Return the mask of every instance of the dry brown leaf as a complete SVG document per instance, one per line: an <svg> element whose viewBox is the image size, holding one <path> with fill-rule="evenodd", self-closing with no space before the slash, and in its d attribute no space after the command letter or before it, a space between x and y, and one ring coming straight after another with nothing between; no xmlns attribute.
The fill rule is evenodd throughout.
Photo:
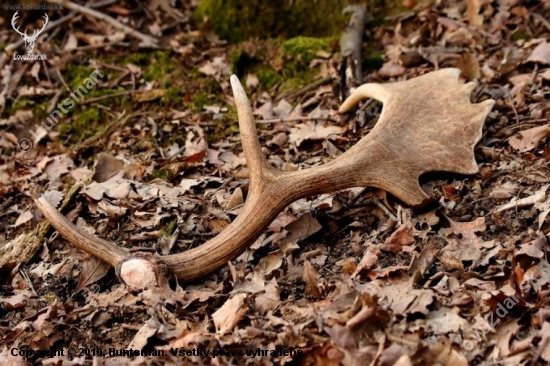
<svg viewBox="0 0 550 366"><path fill-rule="evenodd" d="M483 16L479 14L482 5L484 1L482 0L468 0L466 1L467 7L467 15L469 23L471 26L478 27L482 25L484 20Z"/></svg>
<svg viewBox="0 0 550 366"><path fill-rule="evenodd" d="M397 63L392 61L390 61L383 64L383 65L378 72L378 73L381 77L388 78L403 76L406 70L404 67Z"/></svg>
<svg viewBox="0 0 550 366"><path fill-rule="evenodd" d="M110 265L100 260L93 256L91 256L86 260L80 263L81 271L79 281L76 287L75 292L79 292L83 288L99 280L105 276L110 268Z"/></svg>
<svg viewBox="0 0 550 366"><path fill-rule="evenodd" d="M400 278L388 282L382 286L379 281L366 286L367 291L372 295L378 295L381 299L380 305L388 305L395 314L410 314L415 313L428 314L429 311L428 306L434 302L434 292L431 290L411 288L409 279Z"/></svg>
<svg viewBox="0 0 550 366"><path fill-rule="evenodd" d="M547 241L545 235L540 235L538 238L528 243L522 244L520 246L520 250L516 251L516 256L523 254L527 255L531 257L540 259L545 256L545 251L547 247Z"/></svg>
<svg viewBox="0 0 550 366"><path fill-rule="evenodd" d="M550 64L550 44L545 41L541 43L532 51L532 52L526 61L529 62L533 62L543 64Z"/></svg>
<svg viewBox="0 0 550 366"><path fill-rule="evenodd" d="M459 315L461 311L457 308L444 308L444 307L434 311L429 312L426 317L426 325L429 330L435 334L440 335L444 335L450 333L467 333L471 327L470 323Z"/></svg>
<svg viewBox="0 0 550 366"><path fill-rule="evenodd" d="M357 267L356 271L353 273L352 277L361 276L359 277L364 277L364 274L369 270L373 268L377 264L378 260L378 256L369 250L366 250L364 255Z"/></svg>
<svg viewBox="0 0 550 366"><path fill-rule="evenodd" d="M509 139L509 143L512 147L521 152L529 151L536 148L541 140L545 138L550 135L550 125L536 127L526 130L520 132L513 136Z"/></svg>
<svg viewBox="0 0 550 366"><path fill-rule="evenodd" d="M148 339L157 333L161 325L159 321L155 316L146 321L139 330L134 336L132 340L129 344L127 348L128 349L138 350L142 350L148 343Z"/></svg>
<svg viewBox="0 0 550 366"><path fill-rule="evenodd" d="M303 141L310 140L323 140L329 138L335 138L343 132L343 128L338 126L331 125L327 122L320 122L316 123L313 121L307 121L306 123L300 124L295 127L291 128L291 132L289 136L289 142L300 146Z"/></svg>
<svg viewBox="0 0 550 366"><path fill-rule="evenodd" d="M402 250L404 246L409 246L414 244L415 240L412 235L413 231L412 227L403 223L389 238L387 238L384 244L380 246L380 250L388 251L394 253L398 253Z"/></svg>
<svg viewBox="0 0 550 366"><path fill-rule="evenodd" d="M550 322L544 322L541 329L539 333L542 339L541 341L543 345L545 345L546 346L542 348L541 358L545 360L546 362L550 362Z"/></svg>
<svg viewBox="0 0 550 366"><path fill-rule="evenodd" d="M280 292L279 287L275 278L274 278L265 285L264 290L265 292L256 296L255 299L255 309L259 314L264 315L271 311L272 312L281 305L280 296Z"/></svg>
<svg viewBox="0 0 550 366"><path fill-rule="evenodd" d="M261 258L258 265L260 269L261 268L265 275L269 275L275 270L281 267L283 261L284 253L279 250L271 253Z"/></svg>
<svg viewBox="0 0 550 366"><path fill-rule="evenodd" d="M6 366L24 366L31 365L22 357L24 356L16 355L12 355L12 352L13 348L9 349L7 348L9 347L4 347L2 351L1 353L0 351L0 364Z"/></svg>
<svg viewBox="0 0 550 366"><path fill-rule="evenodd" d="M310 212L307 212L298 219L285 226L284 228L289 234L283 238L282 243L290 243L298 240L302 240L310 236L319 231L322 227L318 221L312 216Z"/></svg>
<svg viewBox="0 0 550 366"><path fill-rule="evenodd" d="M10 297L0 297L0 302L7 311L12 311L18 309L25 308L27 301L32 295L31 291L26 290L18 293Z"/></svg>
<svg viewBox="0 0 550 366"><path fill-rule="evenodd" d="M446 240L449 244L441 250L440 259L453 268L463 269L463 262L472 262L471 265L475 266L482 258L483 252L487 249L493 248L495 244L494 240L486 242L474 233L479 232L483 232L486 228L484 217L479 217L470 222L456 222L449 219L451 226L446 232Z"/></svg>
<svg viewBox="0 0 550 366"><path fill-rule="evenodd" d="M243 293L239 293L229 299L215 312L212 315L216 331L222 334L232 330L243 318L248 309L244 302L247 295Z"/></svg>
<svg viewBox="0 0 550 366"><path fill-rule="evenodd" d="M232 194L226 205L225 210L230 210L243 204L244 202L243 193L241 188L237 187Z"/></svg>
<svg viewBox="0 0 550 366"><path fill-rule="evenodd" d="M23 211L18 217L15 223L11 226L16 227L23 225L28 222L33 218L33 214L32 212L27 210L28 211Z"/></svg>
<svg viewBox="0 0 550 366"><path fill-rule="evenodd" d="M321 294L321 290L319 286L319 274L315 268L311 264L307 259L304 263L303 279L306 283L306 293L310 296L316 298L320 298Z"/></svg>

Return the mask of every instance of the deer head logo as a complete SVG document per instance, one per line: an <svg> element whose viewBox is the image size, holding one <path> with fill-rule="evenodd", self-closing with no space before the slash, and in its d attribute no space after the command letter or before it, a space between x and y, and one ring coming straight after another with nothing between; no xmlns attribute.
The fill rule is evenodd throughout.
<svg viewBox="0 0 550 366"><path fill-rule="evenodd" d="M16 19L19 18L17 10L12 19L12 23L11 21L12 26L17 33L21 35L25 43L26 50L28 54L32 53L37 39L39 35L43 32L47 24L49 19L46 13L44 15L45 20L41 29L39 30L34 30L32 35L27 35L27 29L23 32L19 31L19 27L16 27Z"/></svg>

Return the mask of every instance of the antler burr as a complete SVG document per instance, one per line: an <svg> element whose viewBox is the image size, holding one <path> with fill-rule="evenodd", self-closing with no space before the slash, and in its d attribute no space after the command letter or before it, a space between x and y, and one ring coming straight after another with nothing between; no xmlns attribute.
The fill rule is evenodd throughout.
<svg viewBox="0 0 550 366"><path fill-rule="evenodd" d="M425 172L440 171L464 174L478 173L473 150L482 135L482 126L495 101L490 99L478 104L470 103L469 96L475 87L474 83L460 84L458 69L442 69L406 81L383 84L365 84L355 90L339 109L342 114L366 98L374 98L384 103L380 118L373 130L350 149L329 163L300 171L280 171L269 165L263 155L254 124L254 120L248 99L237 77L230 76L236 103L243 149L250 173L250 187L247 199L237 218L217 236L201 246L181 253L157 258L181 281L194 281L217 270L242 253L247 246L257 239L275 217L289 204L300 198L359 186L373 186L388 191L406 204L413 206L419 205L428 197L419 186L418 179ZM112 243L81 233L54 209L46 198L42 197L35 202L44 215L64 237L76 246L119 268L118 272L125 283L133 287L145 287L141 268L149 266L147 260L133 257L125 250Z"/></svg>

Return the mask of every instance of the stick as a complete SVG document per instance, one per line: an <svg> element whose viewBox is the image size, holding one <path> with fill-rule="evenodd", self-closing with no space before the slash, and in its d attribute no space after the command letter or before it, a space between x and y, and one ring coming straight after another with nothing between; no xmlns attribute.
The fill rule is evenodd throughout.
<svg viewBox="0 0 550 366"><path fill-rule="evenodd" d="M280 100L284 98L293 99L298 97L323 85L332 82L333 78L331 77L325 77L323 78L318 80L310 84L305 86L298 90L294 92L285 92L275 99L276 101Z"/></svg>
<svg viewBox="0 0 550 366"><path fill-rule="evenodd" d="M363 84L363 80L361 60L361 48L363 36L365 30L365 26L368 20L368 14L364 5L349 5L344 9L343 14L351 13L351 18L340 40L340 47L343 58L351 57L353 61L355 73L355 82L359 85Z"/></svg>
<svg viewBox="0 0 550 366"><path fill-rule="evenodd" d="M282 118L269 119L259 120L255 123L262 124L268 124L286 122L296 122L314 120L325 120L334 122L338 122L337 120L331 117L324 118L303 116L305 117L300 117L290 118L286 119Z"/></svg>
<svg viewBox="0 0 550 366"><path fill-rule="evenodd" d="M144 34L132 28L121 23L115 19L105 14L95 10L72 2L67 0L46 0L50 3L63 5L69 9L109 23L114 27L133 37L142 41L142 45L148 47L153 47L157 45L157 40L150 36Z"/></svg>

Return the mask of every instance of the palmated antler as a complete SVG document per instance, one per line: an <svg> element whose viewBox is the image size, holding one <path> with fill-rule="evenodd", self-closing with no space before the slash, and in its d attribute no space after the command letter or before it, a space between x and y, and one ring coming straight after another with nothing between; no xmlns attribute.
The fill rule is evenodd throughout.
<svg viewBox="0 0 550 366"><path fill-rule="evenodd" d="M371 132L350 149L329 163L300 171L280 171L270 166L264 158L254 124L251 107L237 76L230 76L237 108L244 154L249 168L250 186L248 197L237 218L221 233L203 245L182 253L160 257L160 261L182 281L192 281L214 272L242 253L246 247L257 239L275 217L289 204L300 198L359 186L373 186L386 190L410 206L419 205L428 197L419 186L418 179L424 173L434 171L473 174L478 172L473 151L482 134L482 126L495 101L490 99L478 104L470 103L469 98L475 83L462 84L458 81L460 70L449 68L429 73L407 81L384 84L366 84L356 89L339 110L342 114L366 98L374 98L383 102L384 106L378 122ZM53 208L42 196L36 203L44 215L65 238L78 247L117 267L119 276L132 287L148 286L132 278L146 261L133 257L125 250L109 242L82 234ZM128 265L137 260L138 265Z"/></svg>

